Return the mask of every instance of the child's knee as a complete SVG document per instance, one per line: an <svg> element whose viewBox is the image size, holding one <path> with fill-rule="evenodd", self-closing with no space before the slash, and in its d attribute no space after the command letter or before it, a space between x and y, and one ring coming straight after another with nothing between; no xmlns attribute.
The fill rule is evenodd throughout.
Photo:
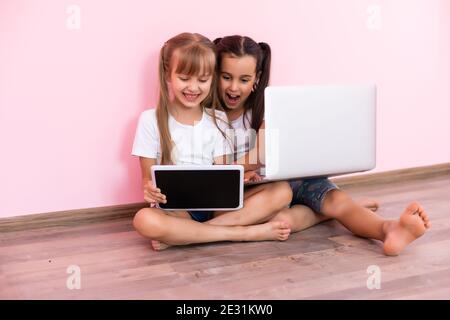
<svg viewBox="0 0 450 320"><path fill-rule="evenodd" d="M285 210L282 210L273 217L271 221L279 221L287 223L291 228L293 224L292 216L288 213L287 209L283 209Z"/></svg>
<svg viewBox="0 0 450 320"><path fill-rule="evenodd" d="M154 208L143 208L137 212L133 220L133 225L136 230L142 235L150 238L155 239L159 238L164 235L164 231L163 224L164 226L163 218L160 213L156 212Z"/></svg>
<svg viewBox="0 0 450 320"><path fill-rule="evenodd" d="M292 190L288 182L284 181L279 181L281 182L275 182L272 186L271 190L269 190L270 194L274 197L275 203L281 208L283 208L287 206L291 203L293 194Z"/></svg>
<svg viewBox="0 0 450 320"><path fill-rule="evenodd" d="M322 207L321 213L329 217L338 218L347 212L348 208L353 205L353 200L344 192L335 188L327 193L323 202Z"/></svg>

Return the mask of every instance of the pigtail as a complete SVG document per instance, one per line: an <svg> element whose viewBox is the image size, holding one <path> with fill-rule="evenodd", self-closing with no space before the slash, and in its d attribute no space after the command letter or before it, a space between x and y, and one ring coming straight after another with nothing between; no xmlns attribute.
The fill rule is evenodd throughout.
<svg viewBox="0 0 450 320"><path fill-rule="evenodd" d="M156 114L157 122L160 135L161 159L161 164L172 164L171 153L173 144L170 133L168 121L169 117L168 109L169 101L169 96L168 91L166 70L168 70L165 57L166 44L160 49L159 64L159 81L160 85L158 105L157 104Z"/></svg>
<svg viewBox="0 0 450 320"><path fill-rule="evenodd" d="M253 94L254 98L253 103L252 119L251 124L252 128L256 131L258 131L262 124L264 117L264 92L269 83L270 75L271 54L271 50L270 46L266 43L260 41L259 46L261 50L261 62L257 68L257 74L258 80L255 84L253 90Z"/></svg>

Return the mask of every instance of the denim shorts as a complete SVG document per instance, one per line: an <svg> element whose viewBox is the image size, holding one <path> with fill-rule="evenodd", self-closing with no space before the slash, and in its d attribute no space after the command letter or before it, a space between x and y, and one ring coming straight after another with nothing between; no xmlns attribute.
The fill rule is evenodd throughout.
<svg viewBox="0 0 450 320"><path fill-rule="evenodd" d="M187 213L188 212L192 219L192 220L200 222L205 222L212 219L214 216L214 211L189 211L188 209Z"/></svg>
<svg viewBox="0 0 450 320"><path fill-rule="evenodd" d="M327 178L312 178L310 179L306 179L289 181L291 188L293 192L293 197L290 206L300 204L305 205L309 207L317 213L321 212L322 205L326 195L328 192L334 189L339 189L336 185Z"/></svg>

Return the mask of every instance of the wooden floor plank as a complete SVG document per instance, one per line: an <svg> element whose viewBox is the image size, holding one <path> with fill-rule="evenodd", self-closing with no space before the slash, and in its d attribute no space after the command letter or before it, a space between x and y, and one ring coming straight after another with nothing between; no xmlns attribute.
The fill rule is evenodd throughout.
<svg viewBox="0 0 450 320"><path fill-rule="evenodd" d="M46 227L43 223L28 230L11 220L14 230L0 233L0 299L450 299L450 174L431 178L357 187L352 186L345 189L353 198L371 197L380 201L379 215L391 219L397 218L411 201L418 200L431 216L433 228L410 246L399 257L386 257L382 252L381 242L356 237L335 221L329 221L293 235L285 242L273 242L235 243L227 242L171 248L162 252L151 251L149 242L133 230L131 217L126 215L110 221L97 221L93 219L91 223L53 225ZM82 288L78 290L67 289L67 268L71 265L80 266ZM368 276L367 267L371 265L377 265L381 271L381 289L368 290L366 283Z"/></svg>

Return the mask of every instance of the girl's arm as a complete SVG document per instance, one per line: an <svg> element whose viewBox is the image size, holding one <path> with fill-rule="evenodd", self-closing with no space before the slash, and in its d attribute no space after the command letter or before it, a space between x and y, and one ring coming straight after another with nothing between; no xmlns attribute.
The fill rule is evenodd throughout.
<svg viewBox="0 0 450 320"><path fill-rule="evenodd" d="M257 170L262 167L265 163L265 122L263 121L261 126L257 134L255 147L248 152L232 164L242 164L245 171L252 171ZM256 158L256 163L254 162Z"/></svg>
<svg viewBox="0 0 450 320"><path fill-rule="evenodd" d="M139 157L142 177L142 184L144 195L144 199L148 202L152 204L157 202L160 203L166 203L166 196L162 194L160 189L155 187L152 182L150 174L152 166L156 164L156 159L141 157Z"/></svg>
<svg viewBox="0 0 450 320"><path fill-rule="evenodd" d="M151 182L151 177L150 173L151 171L151 167L156 164L156 159L147 158L143 157L139 157L140 165L141 169L142 181L143 185L146 185L150 180Z"/></svg>

